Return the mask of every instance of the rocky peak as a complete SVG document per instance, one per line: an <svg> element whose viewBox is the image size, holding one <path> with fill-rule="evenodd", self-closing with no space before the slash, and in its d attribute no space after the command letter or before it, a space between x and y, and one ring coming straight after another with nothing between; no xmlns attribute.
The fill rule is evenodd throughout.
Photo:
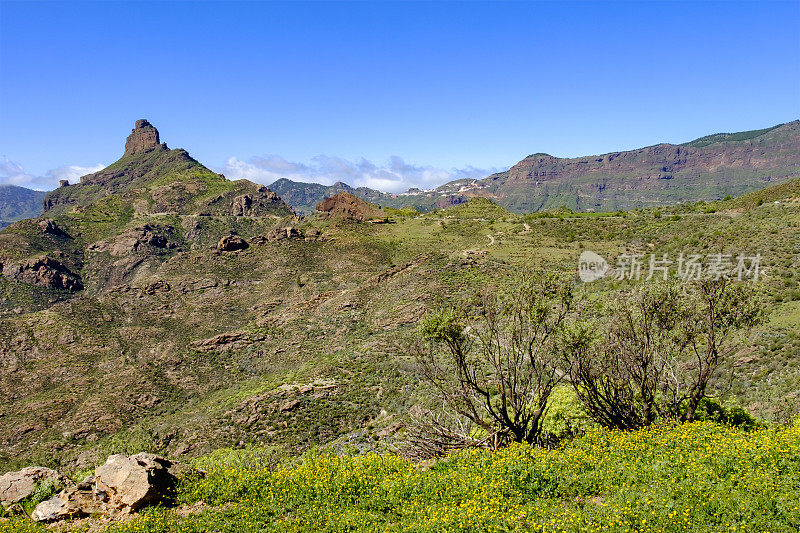
<svg viewBox="0 0 800 533"><path fill-rule="evenodd" d="M135 127L127 138L125 148L125 156L147 152L156 149L167 149L166 144L160 144L159 133L157 129L146 119L140 119L135 122Z"/></svg>

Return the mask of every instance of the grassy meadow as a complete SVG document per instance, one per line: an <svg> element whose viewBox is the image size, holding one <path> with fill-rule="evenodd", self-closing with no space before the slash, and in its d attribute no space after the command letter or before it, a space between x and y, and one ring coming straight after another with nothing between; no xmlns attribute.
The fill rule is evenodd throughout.
<svg viewBox="0 0 800 533"><path fill-rule="evenodd" d="M535 532L584 532L588 531L639 532L670 532L797 531L800 526L800 425L766 428L749 431L704 421L677 426L658 426L631 432L595 429L550 451L519 444L495 451L481 450L459 452L438 460L418 464L395 454L338 455L326 453L308 453L291 463L276 467L264 450L220 450L194 462L206 471L206 476L184 479L176 496L177 507L146 509L134 518L109 526L108 531L119 533L224 532ZM0 523L0 532L48 530L23 518ZM92 521L80 520L60 526L58 531L87 531Z"/></svg>

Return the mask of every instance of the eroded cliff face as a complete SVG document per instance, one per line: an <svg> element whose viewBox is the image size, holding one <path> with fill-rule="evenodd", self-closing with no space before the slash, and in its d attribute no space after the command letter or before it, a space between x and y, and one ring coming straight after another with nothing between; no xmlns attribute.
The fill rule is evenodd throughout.
<svg viewBox="0 0 800 533"><path fill-rule="evenodd" d="M508 181L545 181L555 179L570 179L594 175L600 176L615 175L623 177L630 174L641 180L673 178L676 173L687 170L699 172L714 172L722 168L759 170L776 168L776 176L786 173L780 170L781 166L800 163L800 124L792 123L781 127L788 135L783 139L766 147L763 142L756 141L716 144L700 147L662 144L631 151L610 153L602 155L569 159L540 154L525 158L506 172Z"/></svg>
<svg viewBox="0 0 800 533"><path fill-rule="evenodd" d="M160 142L159 133L157 129L145 119L140 119L136 121L135 126L126 141L124 156L128 156L146 152L158 149L167 150L166 143L162 144Z"/></svg>
<svg viewBox="0 0 800 533"><path fill-rule="evenodd" d="M756 132L711 135L682 145L660 144L635 150L574 158L561 158L539 153L526 157L508 170L471 183L452 182L436 189L440 195L480 196L489 198L514 211L527 212L564 206L579 210L612 210L672 204L687 201L720 199L727 195L736 196L796 177L800 175L800 120Z"/></svg>

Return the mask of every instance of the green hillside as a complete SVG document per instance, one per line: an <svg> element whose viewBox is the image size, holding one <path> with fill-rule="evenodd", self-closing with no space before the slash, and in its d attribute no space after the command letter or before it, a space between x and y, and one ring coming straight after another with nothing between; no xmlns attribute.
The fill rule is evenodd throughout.
<svg viewBox="0 0 800 533"><path fill-rule="evenodd" d="M742 141L756 138L780 127L785 124L780 124L769 128L733 133L719 133L705 136L683 144L683 146L689 146L698 148L721 142Z"/></svg>
<svg viewBox="0 0 800 533"><path fill-rule="evenodd" d="M1 229L19 220L38 216L42 210L42 201L46 193L12 185L0 185L0 229Z"/></svg>

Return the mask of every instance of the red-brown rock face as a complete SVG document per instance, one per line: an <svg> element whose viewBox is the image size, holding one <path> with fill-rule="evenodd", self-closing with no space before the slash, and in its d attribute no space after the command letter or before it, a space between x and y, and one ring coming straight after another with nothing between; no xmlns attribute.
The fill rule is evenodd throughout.
<svg viewBox="0 0 800 533"><path fill-rule="evenodd" d="M369 220L384 217L383 213L365 201L347 192L341 192L320 202L316 207L317 212L325 213L329 216L339 216L361 222Z"/></svg>

